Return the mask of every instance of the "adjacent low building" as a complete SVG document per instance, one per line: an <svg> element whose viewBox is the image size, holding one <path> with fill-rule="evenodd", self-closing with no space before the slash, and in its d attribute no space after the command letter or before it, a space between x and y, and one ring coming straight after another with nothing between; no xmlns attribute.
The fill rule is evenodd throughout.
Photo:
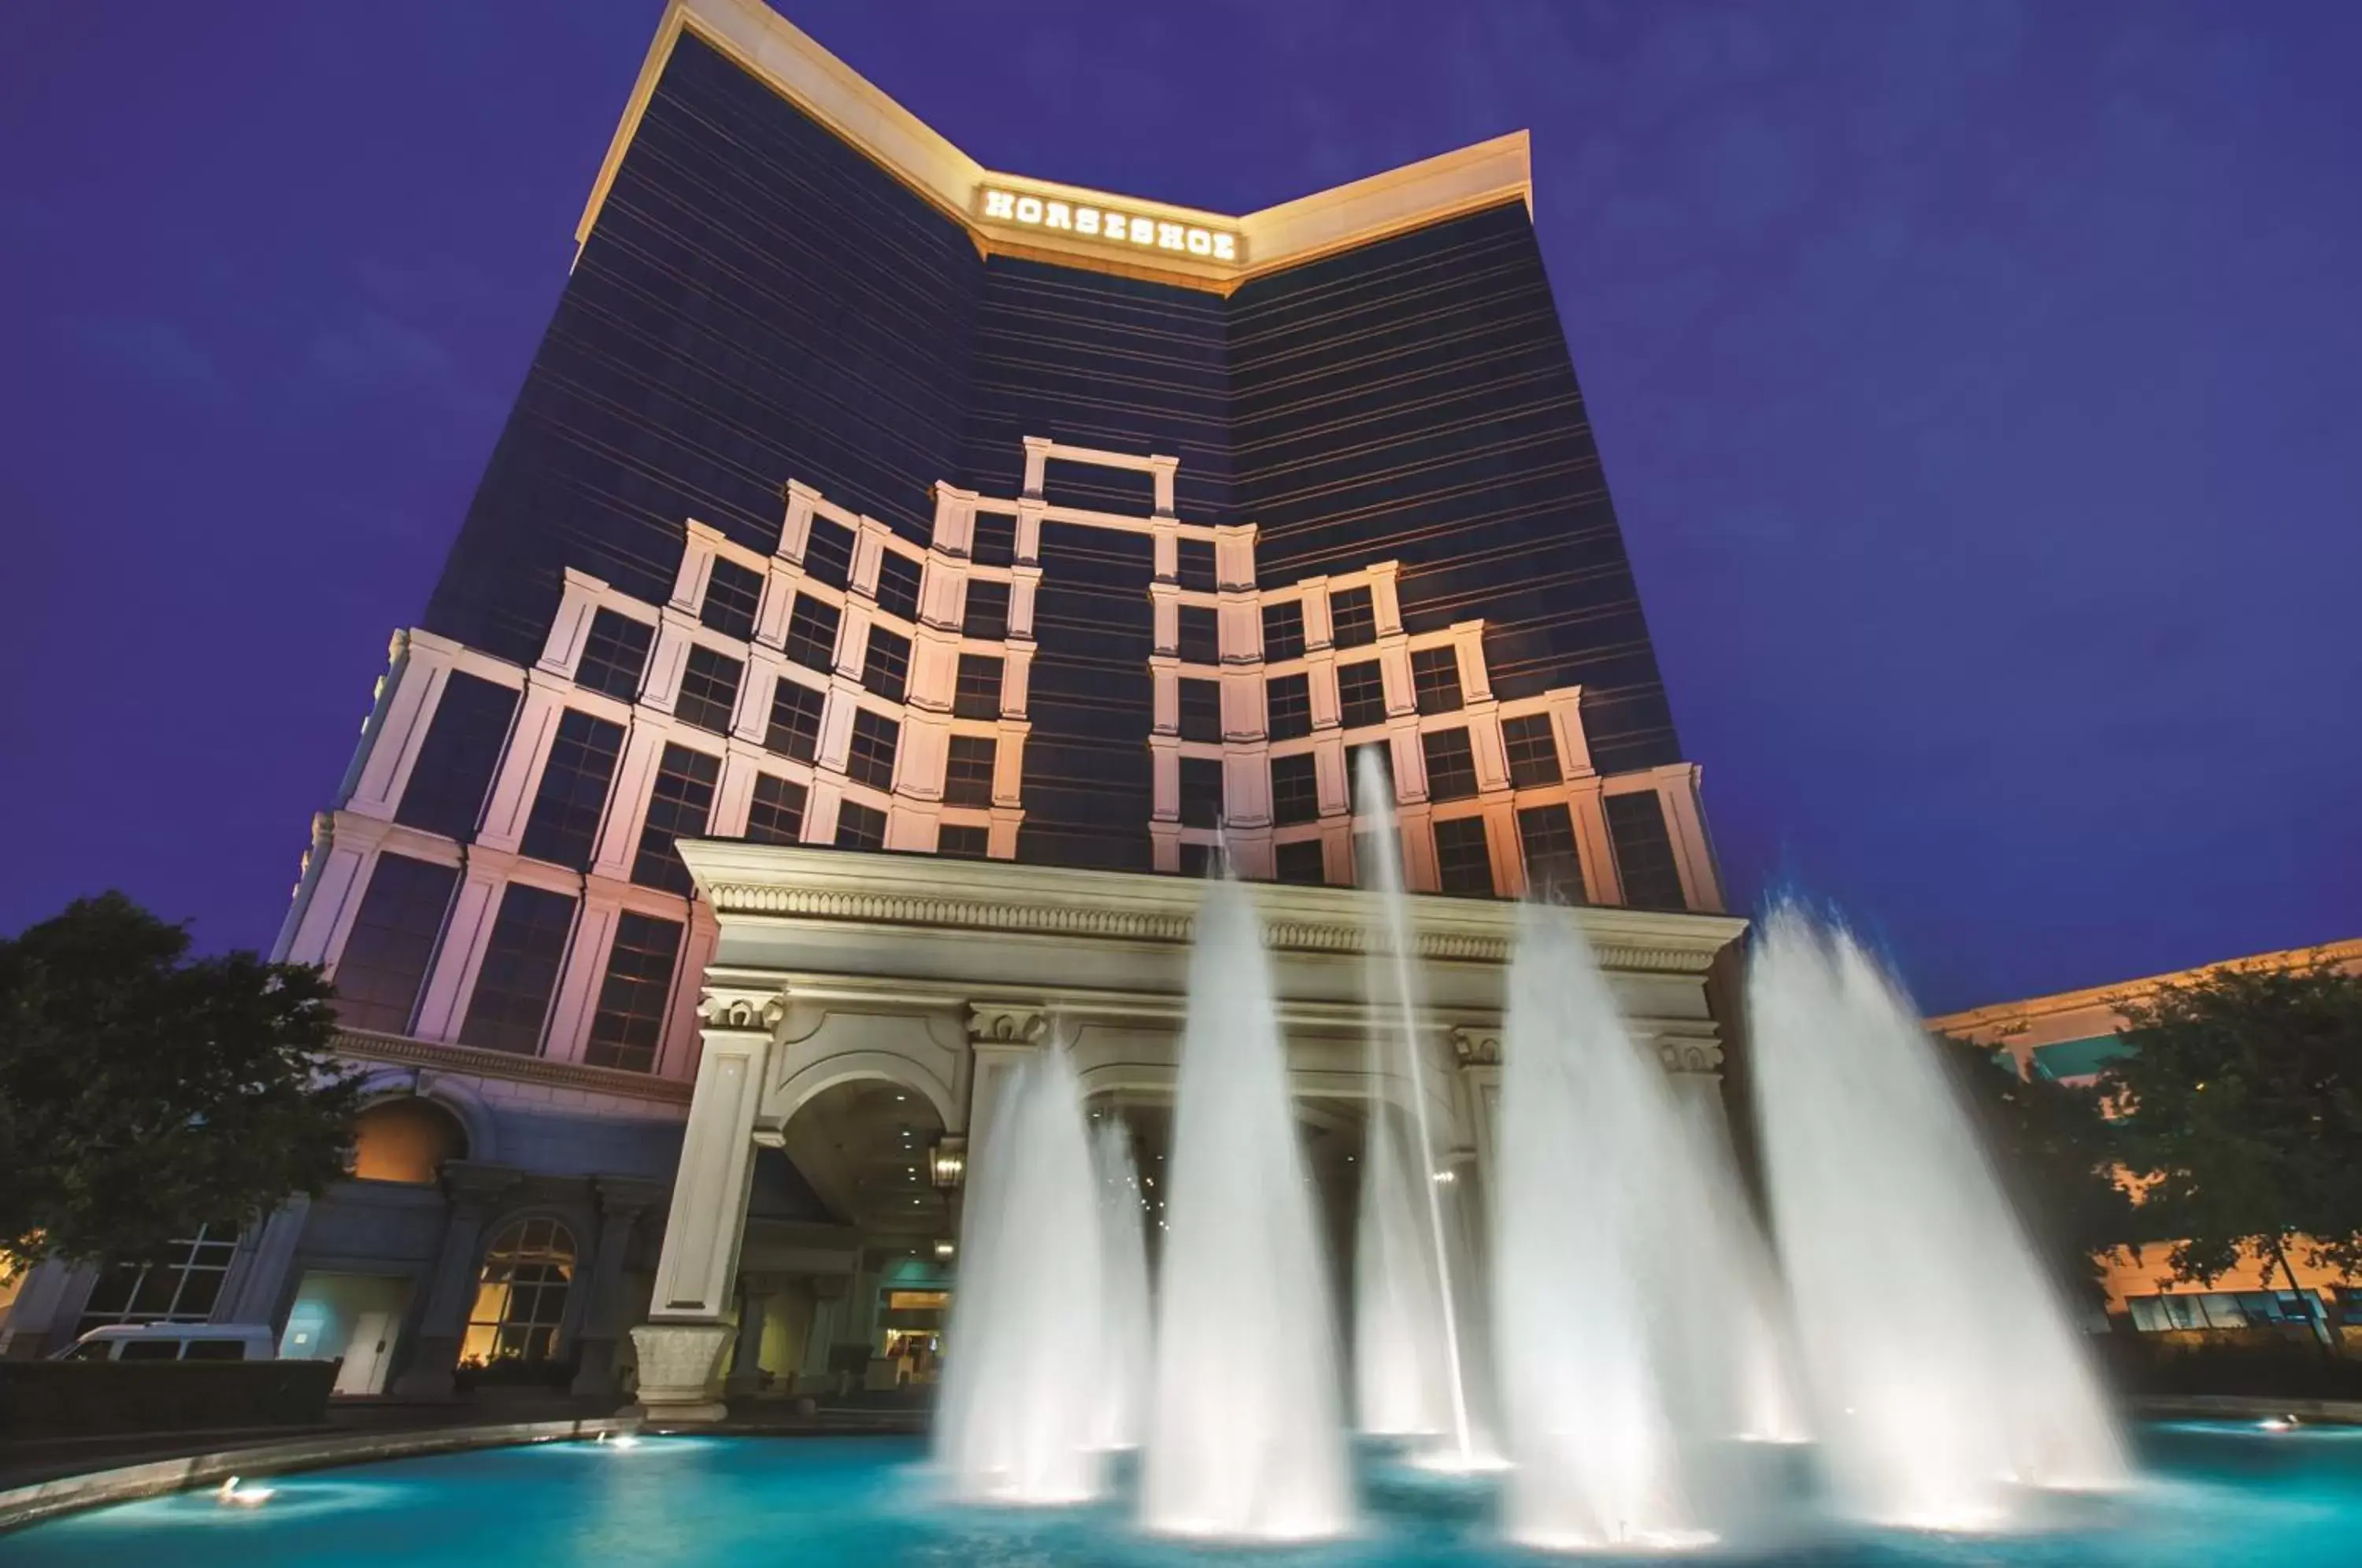
<svg viewBox="0 0 2362 1568"><path fill-rule="evenodd" d="M2362 972L2362 939L2238 958L2221 964L2083 989L1981 1007L1927 1020L1935 1032L2004 1051L2021 1076L2081 1086L2093 1086L2107 1065L2130 1047L2119 1032L2126 1024L2123 1007L2222 969L2287 970L2323 964ZM2107 1314L2142 1332L2287 1329L2318 1322L2362 1326L2362 1289L2291 1252L2287 1270L2273 1260L2251 1256L2225 1275L2206 1285L2175 1279L2166 1259L2170 1242L2113 1251L2102 1257Z"/></svg>

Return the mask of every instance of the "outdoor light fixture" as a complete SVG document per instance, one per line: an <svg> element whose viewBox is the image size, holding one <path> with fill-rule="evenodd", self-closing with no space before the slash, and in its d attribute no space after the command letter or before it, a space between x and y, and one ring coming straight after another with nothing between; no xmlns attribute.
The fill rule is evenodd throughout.
<svg viewBox="0 0 2362 1568"><path fill-rule="evenodd" d="M965 1139L947 1136L936 1141L930 1149L930 1172L934 1187L947 1190L958 1187L963 1182L965 1172Z"/></svg>

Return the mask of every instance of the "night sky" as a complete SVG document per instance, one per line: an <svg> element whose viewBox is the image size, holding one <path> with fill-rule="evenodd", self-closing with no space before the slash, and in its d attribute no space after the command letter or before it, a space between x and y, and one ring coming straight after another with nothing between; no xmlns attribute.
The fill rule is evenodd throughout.
<svg viewBox="0 0 2362 1568"><path fill-rule="evenodd" d="M1537 222L1689 757L1704 764L1709 812L1736 904L1786 885L1832 899L1885 943L1932 1011L2362 933L2362 6L1555 4L924 5L797 0L791 19L988 166L1237 214L1522 127L1533 132ZM270 944L307 837L348 762L392 630L417 616L565 278L573 228L661 9L655 0L86 5L15 6L0 81L0 931L111 885L193 926L204 947Z"/></svg>

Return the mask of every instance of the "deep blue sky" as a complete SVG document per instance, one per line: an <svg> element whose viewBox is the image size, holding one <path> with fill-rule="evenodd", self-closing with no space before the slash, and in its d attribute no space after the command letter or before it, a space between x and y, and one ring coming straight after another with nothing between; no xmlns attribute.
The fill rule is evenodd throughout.
<svg viewBox="0 0 2362 1568"><path fill-rule="evenodd" d="M1520 127L1534 133L1537 220L1689 756L1703 763L1719 850L1738 900L1788 879L1834 899L1885 938L1931 1010L2362 933L2362 6L1889 4L935 4L797 0L798 24L989 166L1238 213ZM117 885L220 946L271 941L307 833L347 761L392 629L416 616L564 279L573 226L660 10L655 0L68 5L16 7L0 82L0 931Z"/></svg>

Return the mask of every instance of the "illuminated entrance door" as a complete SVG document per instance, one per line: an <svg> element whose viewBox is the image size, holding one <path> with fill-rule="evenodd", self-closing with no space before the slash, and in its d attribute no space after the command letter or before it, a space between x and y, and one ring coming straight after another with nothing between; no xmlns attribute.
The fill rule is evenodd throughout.
<svg viewBox="0 0 2362 1568"><path fill-rule="evenodd" d="M281 1337L279 1353L282 1359L343 1360L333 1392L345 1397L382 1393L411 1292L411 1281L405 1277L311 1271L304 1275Z"/></svg>

